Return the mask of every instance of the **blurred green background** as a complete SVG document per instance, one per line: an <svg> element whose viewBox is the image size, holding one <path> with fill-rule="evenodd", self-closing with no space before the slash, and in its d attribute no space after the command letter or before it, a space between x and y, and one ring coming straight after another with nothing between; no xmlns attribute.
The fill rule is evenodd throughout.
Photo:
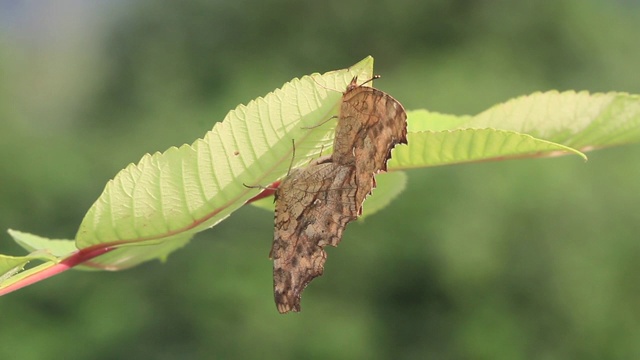
<svg viewBox="0 0 640 360"><path fill-rule="evenodd" d="M348 227L339 249L330 249L325 274L304 291L302 314L278 315L272 299L271 263L268 258L273 229L273 214L247 206L216 227L198 235L188 247L173 254L165 265L155 261L124 272L68 272L0 299L0 359L177 359L228 358L328 359L353 358L382 359L640 359L640 145L591 152L587 164L577 157L473 164L410 171L407 191L382 212ZM371 54L376 60L377 86L402 101L406 108L470 115L506 99L535 91L576 89L640 93L640 2L636 0L485 1L455 0L298 1L294 0L160 1L57 1L23 2L0 0L0 229L12 228L52 237L72 238L87 209L118 170L145 154L196 140L235 106L267 93L294 77L346 67ZM23 254L6 234L0 238L0 253Z"/></svg>

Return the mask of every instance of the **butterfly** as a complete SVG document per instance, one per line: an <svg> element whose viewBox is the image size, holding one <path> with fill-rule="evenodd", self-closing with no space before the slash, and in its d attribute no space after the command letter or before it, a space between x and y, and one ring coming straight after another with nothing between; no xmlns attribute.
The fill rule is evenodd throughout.
<svg viewBox="0 0 640 360"><path fill-rule="evenodd" d="M348 223L356 219L361 214L363 202L375 186L375 174L386 170L391 151L396 145L407 143L406 113L402 105L388 94L369 86L363 86L377 77L358 85L355 76L343 94L335 135L332 154L315 160L304 167L293 170L280 184L275 193L276 206L274 240L270 255L274 262L274 297L279 313L299 312L302 291L316 277L322 275L326 258L325 245L337 246Z"/></svg>

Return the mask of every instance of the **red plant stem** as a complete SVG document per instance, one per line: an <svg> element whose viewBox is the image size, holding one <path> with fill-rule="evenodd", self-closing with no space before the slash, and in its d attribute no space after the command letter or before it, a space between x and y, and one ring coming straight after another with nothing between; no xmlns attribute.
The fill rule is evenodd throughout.
<svg viewBox="0 0 640 360"><path fill-rule="evenodd" d="M0 296L7 294L48 278L68 270L84 262L114 250L116 247L103 245L99 246L94 246L79 250L55 265L34 273L4 288L0 289Z"/></svg>

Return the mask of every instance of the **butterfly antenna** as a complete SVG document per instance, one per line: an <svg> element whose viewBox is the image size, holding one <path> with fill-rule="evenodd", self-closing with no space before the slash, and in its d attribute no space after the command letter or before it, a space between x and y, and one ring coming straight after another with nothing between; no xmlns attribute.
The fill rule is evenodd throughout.
<svg viewBox="0 0 640 360"><path fill-rule="evenodd" d="M382 76L378 75L374 75L373 77L366 81L360 84L359 86L363 86L368 83L373 81L374 80L378 79Z"/></svg>

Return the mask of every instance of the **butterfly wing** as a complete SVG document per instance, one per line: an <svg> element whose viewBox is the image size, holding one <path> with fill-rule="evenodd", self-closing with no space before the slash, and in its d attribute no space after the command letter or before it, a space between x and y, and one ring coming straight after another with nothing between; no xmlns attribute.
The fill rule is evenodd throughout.
<svg viewBox="0 0 640 360"><path fill-rule="evenodd" d="M327 253L322 249L327 245L337 246L348 222L357 218L357 212L355 199L356 189L354 167L327 162L321 164L313 163L306 167L294 170L280 185L276 193L275 233L271 256L274 261L274 291L275 301L279 312L299 311L301 294L305 287L316 277L322 275Z"/></svg>
<svg viewBox="0 0 640 360"><path fill-rule="evenodd" d="M334 142L334 152L331 157L333 161L340 164L353 164L356 168L356 176L358 188L356 199L359 208L375 186L375 180L374 175L381 171L386 171L388 160L391 156L391 150L398 144L407 144L407 117L403 106L391 96L377 89L366 86L353 86L353 81L344 93Z"/></svg>

